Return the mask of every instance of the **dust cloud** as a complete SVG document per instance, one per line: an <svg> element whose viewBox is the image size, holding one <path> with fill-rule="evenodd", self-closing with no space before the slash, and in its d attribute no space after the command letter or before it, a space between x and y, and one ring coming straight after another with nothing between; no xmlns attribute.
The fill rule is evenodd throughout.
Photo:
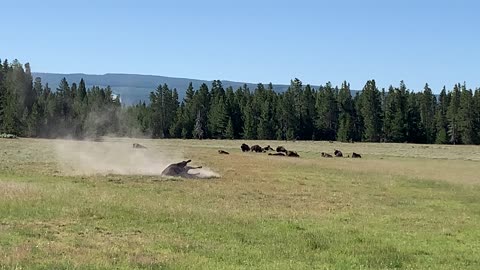
<svg viewBox="0 0 480 270"><path fill-rule="evenodd" d="M147 145L147 149L133 149L131 141L105 142L65 140L58 140L55 144L55 152L63 174L68 175L93 175L97 174L104 175L110 174L127 175L161 175L162 171L170 164L179 162L185 159L180 151L173 151L173 148L164 150ZM190 170L190 173L199 173L198 178L214 178L220 176L206 167L201 169ZM194 165L202 165L197 162L193 161Z"/></svg>

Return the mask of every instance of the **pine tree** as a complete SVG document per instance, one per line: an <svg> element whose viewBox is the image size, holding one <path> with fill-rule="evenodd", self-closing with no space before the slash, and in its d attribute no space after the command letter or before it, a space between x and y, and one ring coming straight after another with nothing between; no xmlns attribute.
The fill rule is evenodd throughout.
<svg viewBox="0 0 480 270"><path fill-rule="evenodd" d="M383 93L384 97L383 106L382 105L383 111L383 115L384 119L383 124L383 140L386 142L393 141L394 133L393 127L394 119L397 110L395 102L395 90L391 84L388 90L388 94Z"/></svg>
<svg viewBox="0 0 480 270"><path fill-rule="evenodd" d="M369 80L365 85L361 94L361 116L363 120L364 131L363 132L363 138L367 141L372 142L376 142L380 140L381 134L382 121L381 117L382 115L381 108L380 93L376 85L374 80Z"/></svg>
<svg viewBox="0 0 480 270"><path fill-rule="evenodd" d="M212 104L209 111L209 119L208 117L209 125L209 129L211 133L211 137L214 138L221 139L225 135L228 118L227 112L225 107L224 94L218 93L213 99Z"/></svg>
<svg viewBox="0 0 480 270"><path fill-rule="evenodd" d="M3 66L4 80L3 85L4 89L3 98L3 123L2 130L3 132L18 135L19 135L23 132L20 128L20 124L19 108L23 110L19 100L17 92L20 91L15 88L19 85L15 78L14 70L13 66L9 65L7 60L5 60Z"/></svg>
<svg viewBox="0 0 480 270"><path fill-rule="evenodd" d="M338 128L338 107L335 93L329 81L324 87L319 89L317 93L316 104L317 117L316 126L320 133L320 138L324 140L336 140L336 132Z"/></svg>
<svg viewBox="0 0 480 270"><path fill-rule="evenodd" d="M429 144L435 142L436 131L435 120L436 106L436 102L437 104L436 98L433 94L428 84L426 84L423 92L420 97L420 105L421 123L425 130L425 142Z"/></svg>
<svg viewBox="0 0 480 270"><path fill-rule="evenodd" d="M234 129L233 126L233 122L231 118L228 121L226 129L226 132L224 137L227 139L234 139L235 137Z"/></svg>
<svg viewBox="0 0 480 270"><path fill-rule="evenodd" d="M243 120L244 124L243 131L243 138L246 139L255 139L257 138L255 122L252 110L252 101L248 101L244 109L243 110Z"/></svg>
<svg viewBox="0 0 480 270"><path fill-rule="evenodd" d="M416 143L425 143L425 131L421 121L421 117L419 99L420 101L419 95L414 93L407 93L406 117L406 134L405 138L407 142Z"/></svg>
<svg viewBox="0 0 480 270"><path fill-rule="evenodd" d="M185 113L185 107L184 103L182 103L176 113L175 119L170 129L169 134L170 132L171 137L175 138L179 138L182 137L182 131L184 128L184 124L183 117Z"/></svg>
<svg viewBox="0 0 480 270"><path fill-rule="evenodd" d="M300 138L306 140L315 139L315 132L316 134L315 125L316 114L315 105L315 96L316 94L314 89L312 89L310 85L306 85L302 93L301 99L302 101L301 121L301 125Z"/></svg>
<svg viewBox="0 0 480 270"><path fill-rule="evenodd" d="M273 90L273 86L270 83L267 90L263 90L263 94L255 93L263 97L257 97L257 101L255 106L259 108L259 112L257 129L258 139L263 139L270 140L275 138L275 114L276 98L276 94Z"/></svg>
<svg viewBox="0 0 480 270"><path fill-rule="evenodd" d="M390 105L393 106L393 119L389 120L391 121L390 126L391 126L390 137L391 141L396 142L405 142L407 139L407 103L408 93L405 84L401 80L399 88L395 88L393 95L388 97L391 101ZM388 113L385 114L388 115Z"/></svg>
<svg viewBox="0 0 480 270"><path fill-rule="evenodd" d="M339 126L337 134L337 140L345 142L353 140L354 132L353 109L353 103L350 90L350 85L345 81L344 81L338 95L338 100L339 122Z"/></svg>
<svg viewBox="0 0 480 270"><path fill-rule="evenodd" d="M203 121L200 109L197 114L195 125L193 133L194 138L200 139L200 140L204 138L204 133Z"/></svg>
<svg viewBox="0 0 480 270"><path fill-rule="evenodd" d="M473 105L474 103L474 129L476 136L476 140L475 144L480 144L480 88L477 88L475 91Z"/></svg>
<svg viewBox="0 0 480 270"><path fill-rule="evenodd" d="M458 112L458 129L459 135L463 144L473 144L477 142L477 133L475 129L475 109L474 105L473 94L471 90L467 90L465 84L464 84L461 91L460 96L460 100Z"/></svg>
<svg viewBox="0 0 480 270"><path fill-rule="evenodd" d="M194 104L192 110L197 113L196 114L196 121L195 119L196 123L199 118L198 119L198 114L200 111L200 116L201 126L203 131L202 136L202 138L206 137L209 133L207 124L208 122L208 115L211 96L210 95L208 87L206 84L202 84L199 89L194 96ZM194 134L193 135L194 137L198 137Z"/></svg>
<svg viewBox="0 0 480 270"><path fill-rule="evenodd" d="M239 98L240 95L235 92L234 92L232 87L228 87L226 90L226 106L228 115L232 122L233 130L233 138L238 138L240 137L240 133L242 133L243 124L242 117L242 113L240 105Z"/></svg>
<svg viewBox="0 0 480 270"><path fill-rule="evenodd" d="M32 107L32 109L31 113L27 116L26 123L27 123L26 128L26 135L29 137L37 137L39 133L39 127L40 119L41 115L39 115L39 106L37 102L35 102Z"/></svg>
<svg viewBox="0 0 480 270"><path fill-rule="evenodd" d="M183 102L185 104L182 118L183 118L182 138L192 138L192 136L196 118L195 103L194 105L195 99L195 92L192 83L190 82L188 87L187 88Z"/></svg>
<svg viewBox="0 0 480 270"><path fill-rule="evenodd" d="M448 133L449 143L455 144L460 142L459 123L459 113L458 113L460 106L460 83L454 86L452 93L451 91L451 96L447 111L448 130L447 135Z"/></svg>
<svg viewBox="0 0 480 270"><path fill-rule="evenodd" d="M437 130L435 142L437 144L445 144L448 142L447 129L448 125L447 118L447 113L448 103L449 103L445 86L444 86L439 96L439 103L436 110L435 114L435 118L436 130Z"/></svg>
<svg viewBox="0 0 480 270"><path fill-rule="evenodd" d="M171 137L169 132L171 127L174 122L177 110L179 105L178 102L178 95L175 88L173 91L169 89L168 85L164 84L158 86L156 91L151 93L150 97L151 103L151 118L153 137L160 138Z"/></svg>
<svg viewBox="0 0 480 270"><path fill-rule="evenodd" d="M5 102L6 94L6 85L5 87L6 81L6 72L4 72L4 70L0 64L0 132L1 132L3 127L4 113ZM0 62L1 64L1 60L0 58Z"/></svg>

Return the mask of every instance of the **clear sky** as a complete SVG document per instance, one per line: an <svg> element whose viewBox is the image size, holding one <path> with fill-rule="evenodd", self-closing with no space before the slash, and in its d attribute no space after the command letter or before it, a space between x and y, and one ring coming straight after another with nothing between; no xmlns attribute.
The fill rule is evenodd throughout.
<svg viewBox="0 0 480 270"><path fill-rule="evenodd" d="M398 84L403 79L410 89L421 90L427 81L436 93L445 85L450 89L455 82L467 82L467 86L473 88L480 87L480 1L453 0L449 1L412 0L400 1L387 0L369 1L276 1L272 0L212 1L113 1L2 1L1 6L2 28L0 42L0 58L18 59L23 63L30 61L33 71L46 72L102 74L107 73L124 73L147 74L200 79L223 79L246 82L287 83L296 76L306 83L319 85L329 81L338 86L344 80L349 81L353 89L361 89L368 79L375 79L379 87Z"/></svg>

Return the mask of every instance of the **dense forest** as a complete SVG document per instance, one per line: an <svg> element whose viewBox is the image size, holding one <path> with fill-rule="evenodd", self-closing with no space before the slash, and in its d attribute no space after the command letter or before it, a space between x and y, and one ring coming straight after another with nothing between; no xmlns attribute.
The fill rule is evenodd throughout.
<svg viewBox="0 0 480 270"><path fill-rule="evenodd" d="M422 92L411 92L402 81L398 86L379 90L374 80L368 80L362 90L352 97L349 84L345 82L338 88L328 83L315 89L297 79L292 80L287 91L280 93L274 91L272 84L266 85L258 84L255 89L249 89L246 85L237 89L229 87L224 89L220 81L213 81L211 87L203 83L197 90L190 85L186 90L185 98L179 102L177 90L161 84L151 94L149 103L142 102L133 106L123 106L110 88L91 87L87 89L83 80L68 83L65 78L52 90L48 84L43 85L40 78L32 78L29 64L22 65L16 60L10 63L5 59L0 66L0 133L14 134L19 136L49 138L66 137L82 139L107 135L160 138L235 139L324 140L381 142L398 142L452 144L480 144L480 89L468 89L465 84L457 84L448 90L444 87L437 97L426 83Z"/></svg>

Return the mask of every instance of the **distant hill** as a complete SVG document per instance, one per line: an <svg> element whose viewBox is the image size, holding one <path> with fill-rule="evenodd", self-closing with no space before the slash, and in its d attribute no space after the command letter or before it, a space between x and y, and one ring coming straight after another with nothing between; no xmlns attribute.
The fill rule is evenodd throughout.
<svg viewBox="0 0 480 270"><path fill-rule="evenodd" d="M182 99L189 84L191 81L195 89L198 89L202 83L206 83L210 88L212 81L183 78L178 78L150 75L124 74L115 74L109 73L102 75L94 75L78 73L70 74L48 73L33 72L33 77L40 77L43 84L48 83L50 88L53 90L58 86L61 80L65 77L70 84L74 82L78 83L82 78L85 80L87 87L96 86L105 87L109 85L112 89L114 93L120 95L123 104L133 104L143 100L148 102L150 92L154 91L160 84L167 84L171 89L176 88L179 94L179 98ZM222 80L223 87L226 88L230 86L235 90L244 85L244 82L238 82ZM279 92L283 92L287 90L289 85L274 84L273 86L275 91ZM253 91L258 83L247 83L248 87ZM317 85L312 87L318 88Z"/></svg>

